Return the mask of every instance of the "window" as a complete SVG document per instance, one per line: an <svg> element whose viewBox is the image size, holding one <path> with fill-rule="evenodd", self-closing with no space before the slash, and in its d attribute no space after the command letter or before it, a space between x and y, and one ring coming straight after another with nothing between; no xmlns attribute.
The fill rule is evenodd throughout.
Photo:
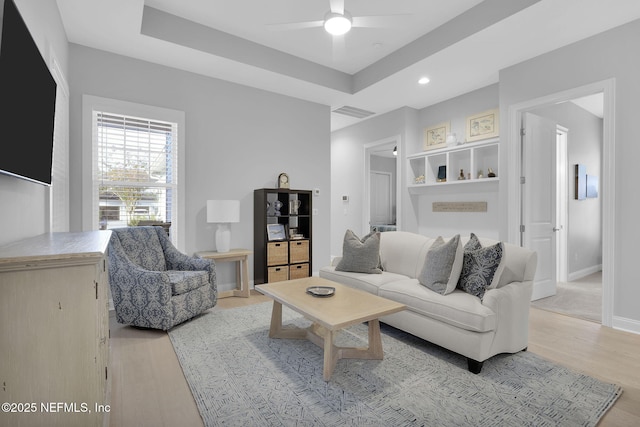
<svg viewBox="0 0 640 427"><path fill-rule="evenodd" d="M94 110L94 118L98 159L95 180L98 186L99 200L97 212L103 212L99 219L100 228L105 229L116 227L133 226L149 221L166 223L171 222L172 196L175 191L174 175L174 143L177 124L144 118L126 116Z"/></svg>
<svg viewBox="0 0 640 427"><path fill-rule="evenodd" d="M178 158L180 138L179 130L184 120L183 114L178 112L177 116L165 113L169 110L117 101L85 96L85 123L89 117L92 145L91 178L91 229L106 229L155 223L170 224L169 230L173 242L177 244L179 210L179 178Z"/></svg>

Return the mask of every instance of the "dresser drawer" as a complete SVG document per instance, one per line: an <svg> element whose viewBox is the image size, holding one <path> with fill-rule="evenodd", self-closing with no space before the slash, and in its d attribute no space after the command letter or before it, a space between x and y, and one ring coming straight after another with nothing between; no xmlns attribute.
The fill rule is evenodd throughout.
<svg viewBox="0 0 640 427"><path fill-rule="evenodd" d="M298 263L309 262L309 240L294 240L289 242L290 262L291 264Z"/></svg>
<svg viewBox="0 0 640 427"><path fill-rule="evenodd" d="M280 266L278 267L268 267L268 275L267 282L270 283L281 281L289 280L289 266Z"/></svg>
<svg viewBox="0 0 640 427"><path fill-rule="evenodd" d="M309 277L309 266L308 262L303 264L299 264L291 265L289 267L289 279L291 280Z"/></svg>
<svg viewBox="0 0 640 427"><path fill-rule="evenodd" d="M267 244L267 264L268 266L288 264L288 246L287 242L271 242Z"/></svg>

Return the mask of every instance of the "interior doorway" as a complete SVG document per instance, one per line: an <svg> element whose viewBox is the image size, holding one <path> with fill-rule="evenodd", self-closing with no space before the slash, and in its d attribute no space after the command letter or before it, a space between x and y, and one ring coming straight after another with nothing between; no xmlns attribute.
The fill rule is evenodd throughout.
<svg viewBox="0 0 640 427"><path fill-rule="evenodd" d="M400 230L401 206L399 202L400 195L402 162L400 161L402 152L400 135L369 143L364 145L365 169L363 196L363 235L368 233L372 230L383 231Z"/></svg>
<svg viewBox="0 0 640 427"><path fill-rule="evenodd" d="M602 96L592 95L588 102L601 104L585 108L575 100L570 101L573 105L564 106L561 110L570 114L558 114L558 106L536 111L559 122L570 124L575 130L575 135L569 136L570 130L560 125L556 125L556 201L556 256L557 261L556 288L554 295L532 301L532 307L554 312L598 323L602 323L602 275L600 261L595 257L588 265L588 269L576 267L578 253L601 253L601 240L591 241L588 235L601 229L599 212L586 212L581 209L584 203L575 199L575 162L581 162L587 157L593 157L592 163L601 164L600 149L585 147L586 134L599 141L597 145L601 145L601 129L596 125L602 121ZM600 211L597 200L588 200L585 204L591 204L590 209ZM577 216L588 216L578 223L569 219ZM570 261L570 253L577 255ZM583 107L591 116L578 108ZM589 122L597 126L588 126ZM580 129L575 129L578 122ZM596 237L602 237L600 232Z"/></svg>
<svg viewBox="0 0 640 427"><path fill-rule="evenodd" d="M601 229L602 236L601 243L602 310L601 323L605 326L611 326L612 316L614 272L612 268L615 248L613 244L614 227L613 220L614 216L615 184L614 165L615 161L614 128L614 80L610 79L541 98L528 101L509 107L510 135L516 141L520 139L520 124L524 116L529 112L547 106L569 101L589 95L602 93L602 164L600 185L601 191L600 195L602 204ZM521 218L527 211L527 207L522 204L523 187L522 179L516 178L524 176L521 161L526 154L518 143L510 147L508 157L510 182L508 191L509 209L509 240L518 242L522 227ZM546 259L550 254L544 252L539 260L538 268L545 263L557 263L556 254L550 259ZM534 284L534 296L538 290ZM571 169L567 174L571 180Z"/></svg>
<svg viewBox="0 0 640 427"><path fill-rule="evenodd" d="M395 225L395 203L393 203L393 182L395 178L395 162L392 163L393 171L378 170L378 167L372 165L372 170L370 173L370 222L371 226L382 225ZM386 164L384 156L378 159ZM379 160L373 156L372 163Z"/></svg>
<svg viewBox="0 0 640 427"><path fill-rule="evenodd" d="M538 276L534 306L587 320L601 322L602 303L601 268L602 242L601 205L602 195L589 198L577 198L576 190L582 187L582 193L586 193L586 182L577 183L575 166L579 164L592 175L596 177L601 175L602 153L602 92L593 95L531 110L543 120L548 121L549 151L555 150L555 174L542 173L547 177L555 177L556 212L548 212L553 219L548 236L555 241L555 265L549 265L549 270L556 269L553 283L547 283L549 289L540 289L543 284ZM546 206L546 202L535 200L537 206ZM543 165L537 165L536 170L544 172ZM542 239L536 239L536 250ZM538 177L533 176L532 185ZM525 119L532 113L526 112Z"/></svg>

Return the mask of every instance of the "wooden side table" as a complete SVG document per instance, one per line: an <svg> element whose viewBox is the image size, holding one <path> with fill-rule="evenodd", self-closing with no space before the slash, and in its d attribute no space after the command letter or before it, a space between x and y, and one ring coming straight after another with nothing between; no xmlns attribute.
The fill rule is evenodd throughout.
<svg viewBox="0 0 640 427"><path fill-rule="evenodd" d="M252 250L242 249L232 249L228 252L223 252L207 251L197 252L195 255L201 258L211 259L217 262L237 262L236 270L237 284L237 289L234 290L218 292L218 298L224 298L234 296L248 298L250 294L248 275L248 255L252 254Z"/></svg>

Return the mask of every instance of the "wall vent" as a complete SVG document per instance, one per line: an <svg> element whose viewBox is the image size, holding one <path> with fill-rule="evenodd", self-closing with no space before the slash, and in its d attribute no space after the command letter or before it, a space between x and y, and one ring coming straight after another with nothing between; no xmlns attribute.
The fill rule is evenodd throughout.
<svg viewBox="0 0 640 427"><path fill-rule="evenodd" d="M331 112L349 116L354 117L360 119L373 115L376 113L369 111L350 106L344 106L334 110Z"/></svg>

